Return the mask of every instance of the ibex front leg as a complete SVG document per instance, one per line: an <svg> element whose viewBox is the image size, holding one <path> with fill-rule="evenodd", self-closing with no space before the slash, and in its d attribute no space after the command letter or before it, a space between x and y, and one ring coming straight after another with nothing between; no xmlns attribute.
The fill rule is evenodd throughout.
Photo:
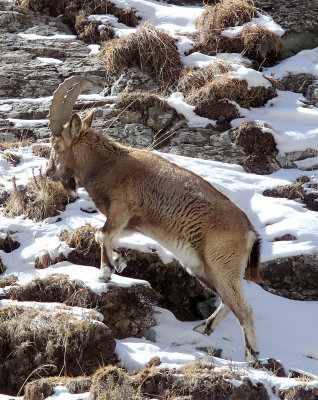
<svg viewBox="0 0 318 400"><path fill-rule="evenodd" d="M100 280L108 282L115 268L119 273L124 269L126 265L124 261L117 254L113 252L113 240L121 234L125 228L127 224L129 219L125 211L121 209L113 207L110 211L107 220L105 224L101 229L97 231L96 236L95 236L101 247L101 263L100 267L101 271Z"/></svg>

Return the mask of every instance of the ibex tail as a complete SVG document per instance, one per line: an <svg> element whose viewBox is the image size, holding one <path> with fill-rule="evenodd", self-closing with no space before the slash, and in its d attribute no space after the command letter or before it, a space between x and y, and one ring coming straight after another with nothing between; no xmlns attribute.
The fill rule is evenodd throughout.
<svg viewBox="0 0 318 400"><path fill-rule="evenodd" d="M258 236L254 243L250 254L245 273L245 277L247 281L261 282L262 280L259 274L259 262L260 258L261 240Z"/></svg>

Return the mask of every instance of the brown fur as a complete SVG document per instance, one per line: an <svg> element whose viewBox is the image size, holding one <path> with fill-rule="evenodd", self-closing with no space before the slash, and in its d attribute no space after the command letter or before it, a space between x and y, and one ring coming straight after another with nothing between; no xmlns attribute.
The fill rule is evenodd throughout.
<svg viewBox="0 0 318 400"><path fill-rule="evenodd" d="M109 279L115 267L119 272L126 266L121 258L114 259L112 242L117 237L135 232L140 232L154 239L173 252L189 272L219 294L225 303L224 307L210 317L204 327L197 327L203 333L210 333L231 310L237 317L244 332L247 356L249 359L257 357L258 351L252 312L244 298L241 282L247 263L247 272L250 279L257 277L260 241L255 230L243 211L232 202L221 192L199 176L188 170L174 164L154 153L124 146L103 135L92 130L91 125L94 114L92 111L83 121L76 113L65 126L60 136L52 137L52 150L47 173L50 178L62 180L66 187L75 177L89 193L98 209L107 217L107 221L96 237L101 245L101 269L105 280Z"/></svg>

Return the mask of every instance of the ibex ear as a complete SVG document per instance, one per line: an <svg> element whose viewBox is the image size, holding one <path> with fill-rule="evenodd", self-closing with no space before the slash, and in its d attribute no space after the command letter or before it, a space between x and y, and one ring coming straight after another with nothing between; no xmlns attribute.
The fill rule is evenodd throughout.
<svg viewBox="0 0 318 400"><path fill-rule="evenodd" d="M86 130L91 127L93 120L95 116L95 112L92 110L88 115L88 116L84 118L82 122L83 124L84 129Z"/></svg>
<svg viewBox="0 0 318 400"><path fill-rule="evenodd" d="M69 125L70 129L70 132L73 139L79 132L82 128L82 121L78 114L73 114L70 121Z"/></svg>
<svg viewBox="0 0 318 400"><path fill-rule="evenodd" d="M82 121L78 114L74 114L66 125L64 125L64 128L62 132L62 136L68 146L70 146L74 138L79 132L82 128Z"/></svg>

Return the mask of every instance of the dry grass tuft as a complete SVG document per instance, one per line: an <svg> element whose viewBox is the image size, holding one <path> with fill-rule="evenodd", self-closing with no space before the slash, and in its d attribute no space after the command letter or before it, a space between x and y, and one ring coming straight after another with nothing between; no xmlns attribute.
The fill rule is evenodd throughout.
<svg viewBox="0 0 318 400"><path fill-rule="evenodd" d="M0 145L0 151L3 151L15 148L30 146L33 142L26 140L21 140L23 141L15 142L1 142Z"/></svg>
<svg viewBox="0 0 318 400"><path fill-rule="evenodd" d="M49 146L39 144L32 146L32 153L36 156L48 159L50 158L51 147Z"/></svg>
<svg viewBox="0 0 318 400"><path fill-rule="evenodd" d="M111 24L102 25L100 28L101 22L96 20L89 21L85 12L80 12L77 16L75 20L74 28L78 36L78 39L83 40L84 42L93 44L100 43L107 41L113 38L115 34Z"/></svg>
<svg viewBox="0 0 318 400"><path fill-rule="evenodd" d="M10 164L15 167L19 164L20 160L20 157L13 153L7 152L3 154L2 153L2 158L4 159Z"/></svg>
<svg viewBox="0 0 318 400"><path fill-rule="evenodd" d="M77 228L70 232L64 231L61 233L60 238L63 241L69 246L74 249L66 258L71 262L78 264L87 265L99 267L100 263L100 246L95 240L96 228L90 225L87 225L82 227Z"/></svg>
<svg viewBox="0 0 318 400"><path fill-rule="evenodd" d="M218 30L221 30L243 24L251 21L257 14L257 10L252 0L222 0L221 2L213 6L206 6L204 11L195 23L197 27L201 42L206 40Z"/></svg>
<svg viewBox="0 0 318 400"><path fill-rule="evenodd" d="M64 255L62 253L57 256L58 257L52 258L49 252L45 250L35 261L34 267L37 269L43 269L47 268L52 265L62 261L65 261L66 259Z"/></svg>
<svg viewBox="0 0 318 400"><path fill-rule="evenodd" d="M212 82L207 84L202 88L196 91L193 91L190 95L186 97L186 101L190 104L197 106L201 103L205 103L208 108L208 103L226 99L230 101L234 101L242 107L246 108L263 106L265 104L271 99L277 96L276 89L272 86L268 88L261 86L248 88L248 84L246 80L241 80L231 77L230 74L225 74L216 77Z"/></svg>
<svg viewBox="0 0 318 400"><path fill-rule="evenodd" d="M57 310L42 310L19 306L8 306L0 309L0 333L1 337L0 350L0 361L1 367L0 384L1 392L11 395L16 395L19 390L27 380L32 380L44 376L57 376L61 374L72 377L87 374L91 374L101 365L105 363L116 363L114 352L116 344L110 333L109 329L103 324L81 319L69 313L63 312L63 309Z"/></svg>
<svg viewBox="0 0 318 400"><path fill-rule="evenodd" d="M51 377L39 379L29 383L25 387L25 393L23 399L26 400L41 400L50 396L54 395L54 388L59 385L63 385L69 390L71 394L76 394L88 392L90 388L91 384L91 377L80 376L75 378L63 377Z"/></svg>
<svg viewBox="0 0 318 400"><path fill-rule="evenodd" d="M14 180L14 187L4 209L5 214L11 218L19 215L23 215L37 222L44 220L46 218L58 215L60 212L65 210L65 206L70 203L75 201L77 198L65 190L61 183L49 181L41 172L38 176L34 175L27 187L18 187Z"/></svg>
<svg viewBox="0 0 318 400"><path fill-rule="evenodd" d="M281 37L268 29L265 28L258 25L253 25L244 27L238 36L242 41L244 49L244 54L251 59L256 61L258 64L266 66L271 66L275 64L280 58L281 52L283 47L283 43Z"/></svg>
<svg viewBox="0 0 318 400"><path fill-rule="evenodd" d="M12 286L16 285L17 281L17 277L14 275L10 275L0 279L0 288L3 288L7 286ZM0 266L1 264L1 258L0 260Z"/></svg>
<svg viewBox="0 0 318 400"><path fill-rule="evenodd" d="M308 208L313 211L318 211L318 185L316 182L312 182L310 178L306 176L300 176L293 184L287 185L281 185L274 189L266 189L263 193L264 196L280 198L285 198L293 200L297 199L305 203Z"/></svg>
<svg viewBox="0 0 318 400"><path fill-rule="evenodd" d="M92 14L111 14L118 18L118 21L128 26L134 27L138 25L140 18L136 16L136 10L132 9L124 10L118 7L110 1L106 0L72 0L65 6L63 21L69 25L73 31L77 34L79 38L87 43L99 43L110 40L114 37L114 32L111 24L101 27L102 23L96 20L92 21L88 20L88 16Z"/></svg>
<svg viewBox="0 0 318 400"><path fill-rule="evenodd" d="M87 308L94 308L96 305L98 296L88 288L85 285L81 280L71 280L66 276L62 274L53 274L46 278L42 279L37 278L25 285L12 288L9 292L10 297L12 300L25 301L50 302L59 302L71 306L75 306Z"/></svg>
<svg viewBox="0 0 318 400"><path fill-rule="evenodd" d="M106 67L108 75L117 75L124 66L132 67L137 66L144 72L154 76L165 88L177 82L182 66L182 62L174 39L162 30L156 28L149 23L145 23L137 29L135 33L129 35L122 38L115 39L109 42L104 43L101 55L104 59L106 63Z"/></svg>
<svg viewBox="0 0 318 400"><path fill-rule="evenodd" d="M196 68L190 67L181 71L181 76L179 80L177 90L183 92L184 96L188 96L192 91L197 90L201 88L214 79L218 76L223 74L232 70L231 62L224 60L218 59L214 59L207 67L203 68Z"/></svg>

